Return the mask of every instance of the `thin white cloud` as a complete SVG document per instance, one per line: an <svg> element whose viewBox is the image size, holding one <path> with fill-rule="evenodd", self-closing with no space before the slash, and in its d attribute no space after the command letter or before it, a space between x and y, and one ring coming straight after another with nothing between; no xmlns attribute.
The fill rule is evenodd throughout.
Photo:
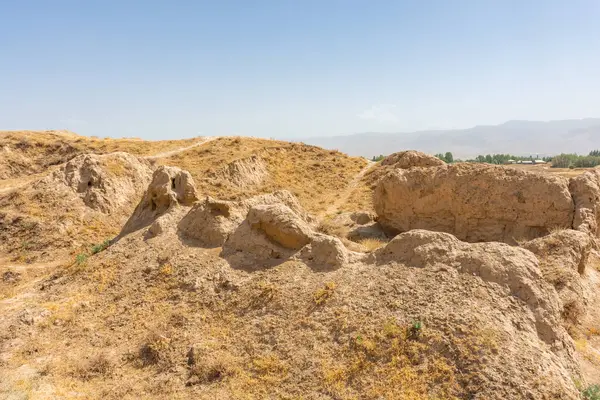
<svg viewBox="0 0 600 400"><path fill-rule="evenodd" d="M380 123L394 123L398 122L398 116L394 112L397 106L393 104L381 104L379 105L373 105L368 109L362 112L357 115L358 118L366 120L371 120Z"/></svg>

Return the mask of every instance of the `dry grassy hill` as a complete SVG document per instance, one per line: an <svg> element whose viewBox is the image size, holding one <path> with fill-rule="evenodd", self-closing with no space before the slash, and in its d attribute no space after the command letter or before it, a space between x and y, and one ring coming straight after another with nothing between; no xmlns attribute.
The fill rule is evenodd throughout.
<svg viewBox="0 0 600 400"><path fill-rule="evenodd" d="M318 213L325 211L327 207L348 185L357 174L369 164L366 159L359 157L350 157L340 152L302 144L271 140L233 137L218 138L199 147L162 159L161 164L179 167L191 173L198 187L200 193L223 199L237 199L284 188L291 191L308 211Z"/></svg>
<svg viewBox="0 0 600 400"><path fill-rule="evenodd" d="M74 255L89 247L114 237L133 210L151 176L151 169L159 164L177 166L191 172L198 185L200 195L228 199L240 199L285 188L293 192L307 209L314 213L322 212L368 163L362 158L354 158L335 151L328 151L313 146L277 141L247 138L199 138L186 140L152 142L128 139L98 139L83 137L67 132L27 132L4 132L0 138L7 154L27 160L22 169L15 168L11 159L3 159L12 169L6 172L11 178L0 180L0 249L14 261L52 260L59 256ZM116 150L143 157L118 156ZM120 198L119 204L108 204L113 198ZM83 179L90 181L81 186Z"/></svg>
<svg viewBox="0 0 600 400"><path fill-rule="evenodd" d="M168 151L191 145L199 140L197 138L182 140L148 141L132 138L119 139L86 137L67 131L0 131L0 180L7 180L45 172L49 167L63 163L77 155L86 153L103 154L119 151L123 151L137 156L146 156Z"/></svg>

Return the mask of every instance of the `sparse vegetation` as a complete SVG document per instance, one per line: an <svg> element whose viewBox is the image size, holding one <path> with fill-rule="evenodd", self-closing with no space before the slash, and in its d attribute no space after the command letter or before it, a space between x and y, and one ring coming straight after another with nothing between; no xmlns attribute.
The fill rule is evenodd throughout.
<svg viewBox="0 0 600 400"><path fill-rule="evenodd" d="M142 365L143 366L157 365L160 361L165 361L165 354L170 344L170 339L163 335L152 333L149 336L146 342L140 347L138 355Z"/></svg>
<svg viewBox="0 0 600 400"><path fill-rule="evenodd" d="M552 168L592 168L600 165L600 156L597 150L590 152L588 156L573 154L567 154L563 153L552 158Z"/></svg>
<svg viewBox="0 0 600 400"><path fill-rule="evenodd" d="M86 264L88 256L84 253L80 253L79 255L78 253L75 259L75 264L78 266L82 266Z"/></svg>
<svg viewBox="0 0 600 400"><path fill-rule="evenodd" d="M324 211L334 200L341 190L345 189L353 177L367 165L368 161L361 157L351 157L336 151L329 151L313 146L296 143L249 138L243 140L244 146L239 146L234 138L224 137L218 138L207 144L161 160L161 164L176 166L186 170L191 173L200 192L220 199L235 200L281 189L289 189L309 212L316 213ZM225 180L218 178L220 170L236 160L248 159L254 156L260 157L264 162L268 173L261 184L250 189L236 186Z"/></svg>
<svg viewBox="0 0 600 400"><path fill-rule="evenodd" d="M454 158L452 153L450 152L446 152L445 154L439 153L434 156L445 162L449 164L454 162Z"/></svg>
<svg viewBox="0 0 600 400"><path fill-rule="evenodd" d="M119 151L124 151L136 155L149 155L191 145L199 140L197 138L181 140L151 141L128 139L97 138L81 136L65 131L46 131L42 132L30 131L0 131L0 148L6 147L15 151L5 154L11 168L2 169L3 165L0 162L0 179L16 178L41 172L48 168L65 162L79 154L88 153L104 154ZM120 165L110 170L118 174L125 172Z"/></svg>
<svg viewBox="0 0 600 400"><path fill-rule="evenodd" d="M109 239L107 239L101 243L92 246L91 250L91 254L93 255L98 253L106 249L111 244L111 240Z"/></svg>
<svg viewBox="0 0 600 400"><path fill-rule="evenodd" d="M366 249L367 252L372 252L382 247L387 243L385 240L374 238L365 238L358 242Z"/></svg>
<svg viewBox="0 0 600 400"><path fill-rule="evenodd" d="M582 390L582 395L585 400L600 400L600 385L592 385Z"/></svg>
<svg viewBox="0 0 600 400"><path fill-rule="evenodd" d="M88 380L96 378L105 378L111 375L114 366L110 360L103 354L99 354L94 356L90 359L82 361L81 365L76 368L76 376L83 380Z"/></svg>
<svg viewBox="0 0 600 400"><path fill-rule="evenodd" d="M522 156L518 156L509 154L489 154L485 155L479 155L473 159L468 159L465 161L470 162L483 163L500 165L509 163L509 161L519 162L520 161L533 161L538 159L537 155ZM543 157L542 160L546 162L550 161L552 159L549 157Z"/></svg>
<svg viewBox="0 0 600 400"><path fill-rule="evenodd" d="M336 284L333 282L327 282L323 287L319 289L314 293L313 300L316 305L322 305L329 301L333 295L336 287Z"/></svg>

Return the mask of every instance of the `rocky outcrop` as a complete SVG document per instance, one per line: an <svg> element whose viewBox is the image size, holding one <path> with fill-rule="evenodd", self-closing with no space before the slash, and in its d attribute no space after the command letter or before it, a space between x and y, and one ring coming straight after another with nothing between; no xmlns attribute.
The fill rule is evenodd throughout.
<svg viewBox="0 0 600 400"><path fill-rule="evenodd" d="M88 154L78 156L72 159L46 179L47 183L61 182L78 195L89 208L108 214L130 202L138 196L148 184L151 174L151 170L147 161L123 152L118 152L104 155Z"/></svg>
<svg viewBox="0 0 600 400"><path fill-rule="evenodd" d="M391 154L381 161L381 166L390 166L394 168L406 169L416 167L429 167L445 165L445 162L436 157L417 151L409 150Z"/></svg>
<svg viewBox="0 0 600 400"><path fill-rule="evenodd" d="M379 223L392 233L403 232L413 229L424 229L452 233L460 239L468 242L495 241L514 243L519 240L536 238L548 234L552 228L571 228L574 206L567 180L563 178L525 172L499 166L461 163L427 168L395 169L380 180L375 191L375 207Z"/></svg>
<svg viewBox="0 0 600 400"><path fill-rule="evenodd" d="M161 166L153 174L152 180L145 193L142 199L121 231L121 235L123 235L149 225L154 222L157 218L178 205L183 205L190 206L198 199L194 182L189 172L180 169L176 167Z"/></svg>

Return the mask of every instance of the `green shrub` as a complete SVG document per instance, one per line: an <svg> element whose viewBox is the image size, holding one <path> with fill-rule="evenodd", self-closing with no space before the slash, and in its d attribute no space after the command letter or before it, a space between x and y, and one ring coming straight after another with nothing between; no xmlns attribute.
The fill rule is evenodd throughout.
<svg viewBox="0 0 600 400"><path fill-rule="evenodd" d="M88 256L84 253L81 253L76 256L75 263L78 265L83 265L86 263L87 259Z"/></svg>
<svg viewBox="0 0 600 400"><path fill-rule="evenodd" d="M591 385L582 391L582 393L583 399L588 400L600 400L600 385Z"/></svg>
<svg viewBox="0 0 600 400"><path fill-rule="evenodd" d="M96 254L106 249L111 243L110 239L106 239L105 241L99 244L94 245L91 250L92 255Z"/></svg>

